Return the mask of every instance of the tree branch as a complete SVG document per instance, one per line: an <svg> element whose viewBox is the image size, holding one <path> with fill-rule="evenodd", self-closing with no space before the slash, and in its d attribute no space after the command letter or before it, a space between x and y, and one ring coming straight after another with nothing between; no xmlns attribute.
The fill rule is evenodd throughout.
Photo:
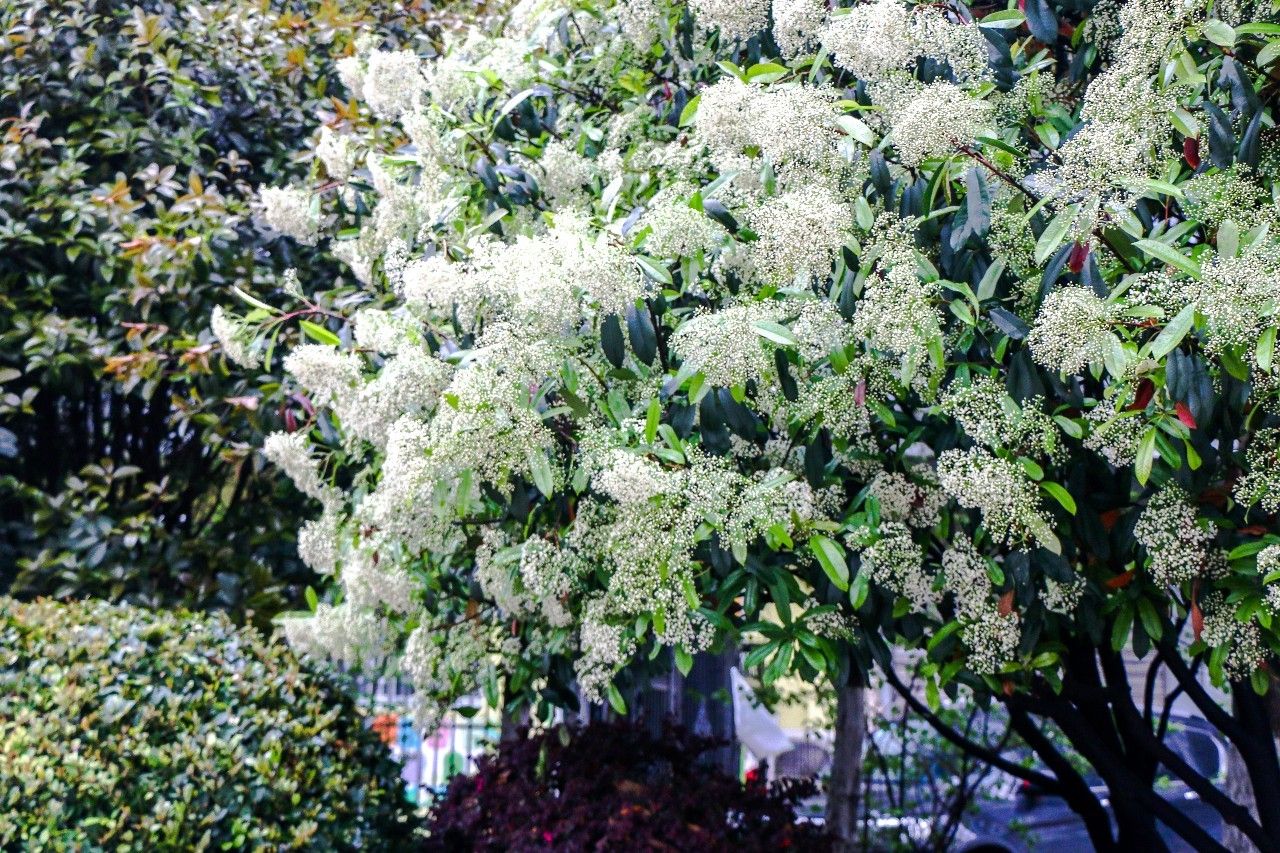
<svg viewBox="0 0 1280 853"><path fill-rule="evenodd" d="M1023 767L987 747L967 739L932 712L919 698L912 694L890 667L881 667L886 678L895 690L914 711L927 721L938 734L964 751L1015 777L1027 780L1051 793L1060 793L1061 786L1058 780L1032 769Z"/></svg>

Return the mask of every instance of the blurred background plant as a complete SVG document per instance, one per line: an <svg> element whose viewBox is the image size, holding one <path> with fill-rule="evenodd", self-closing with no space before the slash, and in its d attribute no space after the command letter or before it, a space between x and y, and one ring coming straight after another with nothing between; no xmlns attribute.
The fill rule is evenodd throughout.
<svg viewBox="0 0 1280 853"><path fill-rule="evenodd" d="M0 847L7 849L252 849L383 850L407 841L415 826L394 761L340 682L301 663L281 644L234 626L224 614L200 615L178 610L158 611L94 601L60 604L46 599L25 604L0 596Z"/></svg>
<svg viewBox="0 0 1280 853"><path fill-rule="evenodd" d="M234 287L272 294L291 266L313 287L343 287L338 268L308 249L287 244L254 222L250 199L259 184L306 171L305 143L325 116L347 108L334 94L334 65L363 32L376 30L392 42L429 38L438 28L430 3L380 0L238 0L210 3L8 0L0 5L0 190L0 519L0 587L19 595L96 596L145 604L221 609L264 626L278 610L299 602L312 574L295 556L294 539L301 504L292 486L266 474L254 449L281 418L280 384L266 372L229 374L208 325L211 310Z"/></svg>

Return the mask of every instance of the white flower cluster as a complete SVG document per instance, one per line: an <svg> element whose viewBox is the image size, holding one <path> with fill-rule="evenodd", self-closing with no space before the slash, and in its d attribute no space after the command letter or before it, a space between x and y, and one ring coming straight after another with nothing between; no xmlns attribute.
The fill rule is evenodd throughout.
<svg viewBox="0 0 1280 853"><path fill-rule="evenodd" d="M993 589L985 560L966 535L956 534L941 560L945 590L953 595L957 617L962 622L961 639L969 650L968 664L978 674L994 674L1006 663L1014 659L1021 639L1020 616L1011 609L1004 611L993 599Z"/></svg>
<svg viewBox="0 0 1280 853"><path fill-rule="evenodd" d="M1262 332L1280 321L1280 242L1268 238L1255 243L1235 257L1213 256L1203 267L1203 274L1198 289L1197 310L1206 317L1206 346L1213 352L1235 347L1253 348Z"/></svg>
<svg viewBox="0 0 1280 853"><path fill-rule="evenodd" d="M1136 0L1122 4L1120 19L1122 34L1113 46L1112 57L1105 70L1087 88L1081 113L1084 124L1056 152L1061 165L1033 176L1032 187L1039 192L1052 195L1061 202L1082 202L1081 212L1074 226L1078 237L1093 230L1099 206L1122 207L1147 179L1157 176L1170 133L1168 115L1176 107L1176 99L1154 79L1171 45L1179 39L1192 5L1173 0Z"/></svg>
<svg viewBox="0 0 1280 853"><path fill-rule="evenodd" d="M1008 395L1003 385L993 377L975 377L968 385L954 383L946 390L940 403L941 410L955 418L973 440L993 450L1007 449L1032 457L1057 457L1062 451L1057 425L1040 408L1041 398L1029 399L1021 407Z"/></svg>
<svg viewBox="0 0 1280 853"><path fill-rule="evenodd" d="M259 192L262 218L269 227L305 245L314 245L318 239L321 225L319 215L310 193L302 189L261 186Z"/></svg>
<svg viewBox="0 0 1280 853"><path fill-rule="evenodd" d="M851 344L855 341L850 324L843 318L834 304L828 301L812 300L804 303L797 318L792 322L790 328L797 341L800 355L808 364L814 364Z"/></svg>
<svg viewBox="0 0 1280 853"><path fill-rule="evenodd" d="M377 550L350 549L342 560L340 576L345 602L362 610L374 610L384 607L393 612L402 615L411 613L415 608L418 585L405 568L382 558Z"/></svg>
<svg viewBox="0 0 1280 853"><path fill-rule="evenodd" d="M919 89L892 84L877 86L874 91L877 100L885 103L894 145L903 164L907 166L920 166L929 158L950 156L960 148L969 145L991 125L994 107L987 101L976 98L960 87L944 81L937 81Z"/></svg>
<svg viewBox="0 0 1280 853"><path fill-rule="evenodd" d="M263 454L274 464L281 468L301 492L328 505L336 499L335 490L325 482L322 476L320 459L314 454L306 434L302 431L292 432L274 432L264 439Z"/></svg>
<svg viewBox="0 0 1280 853"><path fill-rule="evenodd" d="M1041 601L1048 610L1065 615L1070 615L1074 612L1083 596L1086 588L1086 584L1083 578L1077 578L1069 582L1060 582L1048 577Z"/></svg>
<svg viewBox="0 0 1280 853"><path fill-rule="evenodd" d="M635 639L628 636L624 627L607 622L602 599L595 599L587 604L586 612L579 629L579 644L582 655L573 663L579 687L586 699L592 702L603 702L605 690L612 680L614 674L636 654Z"/></svg>
<svg viewBox="0 0 1280 853"><path fill-rule="evenodd" d="M1055 290L1046 297L1026 341L1036 362L1045 367L1063 374L1081 373L1092 363L1102 360L1113 334L1111 328L1117 313L1116 306L1098 297L1089 288L1074 286Z"/></svg>
<svg viewBox="0 0 1280 853"><path fill-rule="evenodd" d="M794 57L807 51L820 36L827 13L825 0L772 0L773 38L783 56Z"/></svg>
<svg viewBox="0 0 1280 853"><path fill-rule="evenodd" d="M218 341L226 358L237 365L248 368L255 368L261 365L262 356L255 345L255 335L252 327L240 320L225 313L220 305L214 307L210 321L211 329Z"/></svg>
<svg viewBox="0 0 1280 853"><path fill-rule="evenodd" d="M749 381L760 381L773 375L773 360L754 324L761 321L777 321L779 308L769 303L755 303L697 315L682 324L670 337L670 347L690 369L701 371L712 387L744 386Z"/></svg>
<svg viewBox="0 0 1280 853"><path fill-rule="evenodd" d="M886 471L877 474L869 485L869 494L878 500L881 518L887 521L903 523L913 528L930 529L940 521L940 513L948 498L939 487L931 472L922 469L914 472L919 480L914 480L902 473Z"/></svg>
<svg viewBox="0 0 1280 853"><path fill-rule="evenodd" d="M444 714L460 694L456 683L461 680L466 687L461 694L476 690L487 672L493 668L491 653L497 650L483 623L471 620L450 627L440 628L424 623L410 633L400 664L400 670L414 687L413 706L415 722L421 729L429 731L437 727Z"/></svg>
<svg viewBox="0 0 1280 853"><path fill-rule="evenodd" d="M629 0L629 2L616 3L611 11L612 16L620 30L638 50L647 51L661 35L667 11L666 0Z"/></svg>
<svg viewBox="0 0 1280 853"><path fill-rule="evenodd" d="M406 49L397 51L374 51L368 55L360 93L364 101L375 114L383 118L396 119L415 108L419 97L428 89L421 61L415 52Z"/></svg>
<svg viewBox="0 0 1280 853"><path fill-rule="evenodd" d="M562 204L572 204L586 196L585 191L593 181L605 174L601 163L585 156L564 141L552 140L545 146L536 162L539 185L543 193L549 200Z"/></svg>
<svg viewBox="0 0 1280 853"><path fill-rule="evenodd" d="M847 439L866 436L870 428L870 414L866 401L866 388L861 376L851 370L840 374L823 377L803 388L800 399L793 404L785 405L780 408L779 414L802 423L823 425L836 436Z"/></svg>
<svg viewBox="0 0 1280 853"><path fill-rule="evenodd" d="M1090 425L1090 431L1084 442L1085 447L1098 453L1115 467L1124 467L1133 464L1145 425L1138 412L1116 412L1114 397L1100 400L1086 415Z"/></svg>
<svg viewBox="0 0 1280 853"><path fill-rule="evenodd" d="M1211 647L1225 648L1227 652L1223 665L1223 669L1228 678L1234 680L1247 679L1265 659L1267 654L1258 623L1252 617L1247 621L1240 621L1235 614L1235 607L1227 603L1222 591L1214 591L1204 596L1200 603L1204 615L1201 639Z"/></svg>
<svg viewBox="0 0 1280 853"><path fill-rule="evenodd" d="M335 502L328 502L320 518L307 520L299 530L297 538L297 547L299 558L317 573L331 575L336 572L341 550L341 538L343 534L342 519Z"/></svg>
<svg viewBox="0 0 1280 853"><path fill-rule="evenodd" d="M816 599L810 598L802 605L805 612L803 620L806 627L817 636L840 641L852 641L858 626L854 616L842 612L838 609L815 612L820 605Z"/></svg>
<svg viewBox="0 0 1280 853"><path fill-rule="evenodd" d="M638 229L648 229L644 244L647 253L659 258L684 258L710 252L724 237L726 231L703 213L690 206L686 196L692 193L692 188L677 184L666 187L652 199L637 224Z"/></svg>
<svg viewBox="0 0 1280 853"><path fill-rule="evenodd" d="M832 263L847 237L852 221L852 214L849 207L820 185L816 185L767 199L749 214L748 222L760 239L748 245L752 265L760 282L789 286L794 280L825 279L830 275Z"/></svg>
<svg viewBox="0 0 1280 853"><path fill-rule="evenodd" d="M321 129L315 148L315 156L324 165L326 174L333 180L344 181L349 177L354 167L357 155L351 135L337 132L325 124Z"/></svg>
<svg viewBox="0 0 1280 853"><path fill-rule="evenodd" d="M1264 597L1264 602L1268 610L1274 615L1280 615L1280 578L1269 580L1272 575L1280 572L1280 544L1271 544L1258 553L1256 560L1257 574L1263 583Z"/></svg>
<svg viewBox="0 0 1280 853"><path fill-rule="evenodd" d="M676 472L667 470L651 459L629 451L618 449L611 452L602 466L593 477L591 483L593 489L607 496L620 505L629 506L647 503L660 496L677 492L681 485L679 476Z"/></svg>
<svg viewBox="0 0 1280 853"><path fill-rule="evenodd" d="M744 83L733 77L726 77L701 92L695 120L698 140L710 151L712 158L721 171L745 169L749 166L748 152L759 151L771 165L785 187L798 190L814 183L829 183L829 176L841 168L840 147L838 93L833 88L795 84L766 86Z"/></svg>
<svg viewBox="0 0 1280 853"><path fill-rule="evenodd" d="M770 11L771 0L688 0L689 7L700 26L707 31L718 30L723 41L746 40L761 32L767 24Z"/></svg>
<svg viewBox="0 0 1280 853"><path fill-rule="evenodd" d="M965 451L955 449L943 451L938 458L937 467L939 480L944 490L962 506L980 510L983 516L983 525L996 541L1014 542L1033 537L1043 545L1054 540L1050 520L1044 515L1036 485L1018 464L996 456L980 448L975 447Z"/></svg>
<svg viewBox="0 0 1280 853"><path fill-rule="evenodd" d="M1246 472L1236 483L1234 494L1237 501L1246 506L1260 505L1265 512L1274 514L1280 511L1280 429L1264 429L1258 431L1252 436L1246 452Z"/></svg>
<svg viewBox="0 0 1280 853"><path fill-rule="evenodd" d="M571 556L541 537L531 537L521 546L519 565L520 578L527 593L538 606L539 615L549 626L564 627L571 623L572 615L567 606L573 588L576 571Z"/></svg>
<svg viewBox="0 0 1280 853"><path fill-rule="evenodd" d="M391 630L386 621L373 612L358 609L349 603L334 605L320 603L311 617L282 617L280 624L287 642L299 655L338 661L348 666L377 670L387 660L392 648Z"/></svg>
<svg viewBox="0 0 1280 853"><path fill-rule="evenodd" d="M930 611L937 601L937 594L933 588L933 579L924 568L924 556L921 548L913 539L909 528L898 522L882 521L879 528L879 539L861 549L861 566L871 580L909 601L918 612Z"/></svg>
<svg viewBox="0 0 1280 853"><path fill-rule="evenodd" d="M975 23L953 23L938 9L923 5L911 9L898 0L874 0L856 5L846 14L833 16L822 37L823 46L833 57L836 64L848 70L860 79L872 82L912 71L921 55L946 63L959 80L974 80L986 76L988 62L985 41Z"/></svg>
<svg viewBox="0 0 1280 853"><path fill-rule="evenodd" d="M1134 538L1146 548L1149 559L1149 569L1154 580L1162 586L1176 586L1194 578L1202 572L1208 560L1208 549L1214 538L1214 533L1201 524L1195 507L1186 491L1174 484L1167 484L1151 496L1134 529Z"/></svg>
<svg viewBox="0 0 1280 853"><path fill-rule="evenodd" d="M456 308L459 318L470 327L485 319L508 321L525 326L542 338L566 337L580 331L584 322L595 319L599 310L620 314L649 292L643 277L627 252L610 240L607 234L591 234L584 220L572 215L560 215L548 233L535 237L520 236L511 243L488 242L478 245L469 261L455 264L439 254L410 263L403 272L403 296L409 308L422 316L449 316Z"/></svg>

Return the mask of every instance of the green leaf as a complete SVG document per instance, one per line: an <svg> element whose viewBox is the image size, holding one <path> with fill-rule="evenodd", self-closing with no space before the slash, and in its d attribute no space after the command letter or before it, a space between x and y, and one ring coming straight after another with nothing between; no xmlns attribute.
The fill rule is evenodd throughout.
<svg viewBox="0 0 1280 853"><path fill-rule="evenodd" d="M1255 349L1255 355L1258 367L1265 372L1270 372L1272 367L1277 335L1277 327L1271 326L1263 331L1258 340Z"/></svg>
<svg viewBox="0 0 1280 853"><path fill-rule="evenodd" d="M1240 230L1238 225L1233 221L1229 219L1222 222L1219 227L1216 241L1219 255L1228 258L1233 258L1239 253L1240 239Z"/></svg>
<svg viewBox="0 0 1280 853"><path fill-rule="evenodd" d="M962 627L959 621L948 621L941 629L940 628L928 642L927 647L927 651L932 651L942 642L948 637L958 632Z"/></svg>
<svg viewBox="0 0 1280 853"><path fill-rule="evenodd" d="M1280 24L1264 22L1250 22L1238 26L1234 28L1237 35L1280 35Z"/></svg>
<svg viewBox="0 0 1280 853"><path fill-rule="evenodd" d="M992 298L995 294L999 280L1005 269L1005 262L1001 259L996 259L987 269L979 283L976 295L979 302Z"/></svg>
<svg viewBox="0 0 1280 853"><path fill-rule="evenodd" d="M1194 324L1196 303L1189 303L1164 327L1159 334L1150 344L1149 357L1158 360L1163 358L1178 346Z"/></svg>
<svg viewBox="0 0 1280 853"><path fill-rule="evenodd" d="M849 590L849 599L852 606L855 610L859 609L865 602L869 593L869 578L866 572L860 570L854 577Z"/></svg>
<svg viewBox="0 0 1280 853"><path fill-rule="evenodd" d="M1140 485L1145 485L1149 479L1153 463L1153 459L1156 442L1156 428L1153 426L1146 429L1140 440L1136 455L1135 466L1135 475Z"/></svg>
<svg viewBox="0 0 1280 853"><path fill-rule="evenodd" d="M647 410L645 430L645 439L647 444L653 444L656 437L661 414L661 404L656 397L651 399Z"/></svg>
<svg viewBox="0 0 1280 853"><path fill-rule="evenodd" d="M316 591L312 586L308 585L305 590L305 598L309 608L313 614L317 610L318 604L318 597Z"/></svg>
<svg viewBox="0 0 1280 853"><path fill-rule="evenodd" d="M1214 19L1205 22L1203 26L1203 32L1207 39L1218 46L1229 48L1235 45L1236 32L1231 26L1220 20Z"/></svg>
<svg viewBox="0 0 1280 853"><path fill-rule="evenodd" d="M996 29L1014 29L1022 25L1025 20L1024 14L1016 9L1011 9L991 13L978 20L978 26Z"/></svg>
<svg viewBox="0 0 1280 853"><path fill-rule="evenodd" d="M525 90L509 98L496 115L494 122L495 127L508 115L527 99L537 94L540 88L534 87Z"/></svg>
<svg viewBox="0 0 1280 853"><path fill-rule="evenodd" d="M323 326L307 320L300 320L299 323L302 330L307 336L319 343L332 346L339 346L341 342L339 338L332 332Z"/></svg>
<svg viewBox="0 0 1280 853"><path fill-rule="evenodd" d="M600 336L602 349L609 363L616 368L622 368L625 358L625 344L620 321L616 314L608 314L601 319Z"/></svg>
<svg viewBox="0 0 1280 853"><path fill-rule="evenodd" d="M1035 248L1035 260L1036 264L1042 264L1058 249L1078 214L1078 206L1070 205L1057 214L1044 230L1038 239Z"/></svg>
<svg viewBox="0 0 1280 853"><path fill-rule="evenodd" d="M689 100L681 112L678 122L680 127L684 127L688 126L694 121L699 104L701 95L700 94Z"/></svg>
<svg viewBox="0 0 1280 853"><path fill-rule="evenodd" d="M535 485L545 497L551 498L554 492L554 480L549 459L545 451L540 449L529 452L528 460Z"/></svg>
<svg viewBox="0 0 1280 853"><path fill-rule="evenodd" d="M611 681L606 688L606 693L609 704L618 715L627 715L627 704L625 700L614 684Z"/></svg>
<svg viewBox="0 0 1280 853"><path fill-rule="evenodd" d="M1113 650L1119 651L1124 648L1132 625L1134 614L1132 607L1126 604L1117 611L1111 634L1111 643Z"/></svg>
<svg viewBox="0 0 1280 853"><path fill-rule="evenodd" d="M856 117L851 115L842 115L837 118L837 124L849 136L869 148L874 148L876 144L875 136L873 132L866 124Z"/></svg>
<svg viewBox="0 0 1280 853"><path fill-rule="evenodd" d="M1063 486L1055 482L1049 481L1045 481L1040 484L1042 488L1049 494L1072 515L1077 514L1077 506L1073 498Z"/></svg>
<svg viewBox="0 0 1280 853"><path fill-rule="evenodd" d="M241 300L254 307L272 314L279 314L281 311L260 300L238 287L233 285L230 289Z"/></svg>
<svg viewBox="0 0 1280 853"><path fill-rule="evenodd" d="M785 66L772 62L766 62L753 65L746 71L746 77L748 81L764 83L774 82L789 73L789 69Z"/></svg>
<svg viewBox="0 0 1280 853"><path fill-rule="evenodd" d="M798 340L789 328L778 323L770 321L756 321L752 325L754 331L763 338L780 345L793 347L798 345Z"/></svg>
<svg viewBox="0 0 1280 853"><path fill-rule="evenodd" d="M693 667L693 658L684 648L676 646L673 651L674 661L677 669L682 676L687 676Z"/></svg>
<svg viewBox="0 0 1280 853"><path fill-rule="evenodd" d="M1198 281L1201 277L1201 268L1195 261L1162 242L1150 239L1139 239L1133 244L1151 257L1161 261L1182 271Z"/></svg>
<svg viewBox="0 0 1280 853"><path fill-rule="evenodd" d="M643 273L651 279L665 285L672 285L673 281L670 272L665 264L655 259L642 255L632 256Z"/></svg>
<svg viewBox="0 0 1280 853"><path fill-rule="evenodd" d="M844 548L837 542L825 536L815 534L810 537L809 546L824 571L835 586L842 591L849 591L849 574L848 565Z"/></svg>
<svg viewBox="0 0 1280 853"><path fill-rule="evenodd" d="M1162 621L1151 601L1145 598L1138 600L1138 613L1145 631L1152 639L1158 641L1162 635Z"/></svg>
<svg viewBox="0 0 1280 853"><path fill-rule="evenodd" d="M1158 194L1168 195L1174 198L1181 199L1184 195L1181 189L1175 185L1167 182L1152 179L1148 179L1142 183L1148 190Z"/></svg>

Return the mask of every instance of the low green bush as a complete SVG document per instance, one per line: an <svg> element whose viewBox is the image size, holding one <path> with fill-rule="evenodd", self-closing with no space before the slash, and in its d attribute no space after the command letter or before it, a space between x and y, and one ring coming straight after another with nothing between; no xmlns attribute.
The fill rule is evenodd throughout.
<svg viewBox="0 0 1280 853"><path fill-rule="evenodd" d="M250 629L238 629L224 616L152 611L94 601L70 604L0 598L0 849L305 849L314 850L387 849L408 838L413 828L395 763L342 686L300 664L288 650Z"/></svg>

